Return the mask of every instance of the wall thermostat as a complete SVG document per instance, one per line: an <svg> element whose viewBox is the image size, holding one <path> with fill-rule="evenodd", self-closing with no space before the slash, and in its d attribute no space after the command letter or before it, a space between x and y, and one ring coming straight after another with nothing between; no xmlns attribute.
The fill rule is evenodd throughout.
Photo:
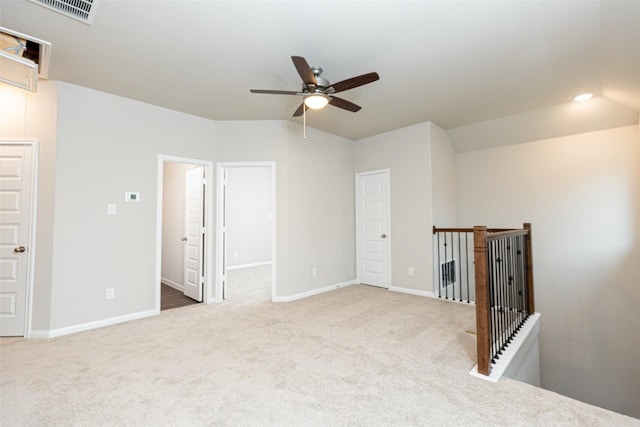
<svg viewBox="0 0 640 427"><path fill-rule="evenodd" d="M125 195L125 201L128 202L139 202L140 200L140 193L136 192L126 192Z"/></svg>

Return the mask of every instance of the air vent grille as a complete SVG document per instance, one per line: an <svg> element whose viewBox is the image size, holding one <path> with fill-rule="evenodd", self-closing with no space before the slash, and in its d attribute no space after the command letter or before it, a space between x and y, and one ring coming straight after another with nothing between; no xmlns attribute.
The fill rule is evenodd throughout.
<svg viewBox="0 0 640 427"><path fill-rule="evenodd" d="M98 0L29 0L43 6L90 25L92 24L97 6Z"/></svg>

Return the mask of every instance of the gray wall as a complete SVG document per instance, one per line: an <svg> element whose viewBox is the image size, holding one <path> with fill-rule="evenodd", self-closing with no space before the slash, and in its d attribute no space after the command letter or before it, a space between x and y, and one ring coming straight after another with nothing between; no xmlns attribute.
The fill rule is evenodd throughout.
<svg viewBox="0 0 640 427"><path fill-rule="evenodd" d="M27 136L41 139L37 253L33 329L39 331L63 331L100 321L154 311L158 286L156 282L156 242L158 182L158 155L164 155L214 161L272 161L276 162L277 260L277 296L291 296L354 279L353 170L353 146L347 139L310 129L308 140L302 140L302 128L294 123L274 121L237 122L215 122L61 82L44 82L39 93L29 96ZM2 139L24 135L24 108L14 108L25 92L17 91L13 107L2 120ZM124 203L124 194L128 191L141 192L140 203ZM109 203L117 204L118 215L110 216L105 212ZM104 290L109 287L115 288L115 299L106 300ZM318 277L311 277L311 267L318 268Z"/></svg>
<svg viewBox="0 0 640 427"><path fill-rule="evenodd" d="M231 167L227 169L226 182L226 235L227 267L239 267L261 263L267 263L272 261L272 198L271 179L272 173L270 167Z"/></svg>
<svg viewBox="0 0 640 427"><path fill-rule="evenodd" d="M356 141L355 146L355 173L390 168L391 210L391 230L392 286L410 289L421 292L432 292L432 203L430 163L430 128L428 122ZM407 274L410 267L414 269L414 277Z"/></svg>
<svg viewBox="0 0 640 427"><path fill-rule="evenodd" d="M640 320L640 195L640 148L637 125L619 128L466 153L457 155L458 213L460 225L519 226L524 222L531 222L533 227L533 249L536 310L542 314L540 345L542 386L577 399L640 418L640 336L637 331Z"/></svg>
<svg viewBox="0 0 640 427"><path fill-rule="evenodd" d="M53 82L39 81L37 94L27 92L5 84L0 84L0 138L16 139L34 138L39 140L39 160L37 188L37 211L34 283L34 294L32 314L32 329L48 329L51 310L51 286L53 239L52 230L54 219L54 208L56 184L56 163L57 107L57 85Z"/></svg>

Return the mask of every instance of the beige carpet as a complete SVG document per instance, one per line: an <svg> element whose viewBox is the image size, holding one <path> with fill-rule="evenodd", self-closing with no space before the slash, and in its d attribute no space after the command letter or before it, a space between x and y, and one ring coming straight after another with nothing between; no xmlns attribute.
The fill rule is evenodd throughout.
<svg viewBox="0 0 640 427"><path fill-rule="evenodd" d="M271 301L272 297L272 278L271 276L272 272L271 265L229 270L227 270L227 292L226 297L227 301L237 305L253 304Z"/></svg>
<svg viewBox="0 0 640 427"><path fill-rule="evenodd" d="M356 285L291 303L240 304L230 301L218 305L198 305L166 311L155 317L49 340L0 339L1 426L333 426L512 425L639 426L639 421L506 378L495 384L475 378L466 373L474 364L474 336L466 331L474 330L474 310L469 306L402 294Z"/></svg>

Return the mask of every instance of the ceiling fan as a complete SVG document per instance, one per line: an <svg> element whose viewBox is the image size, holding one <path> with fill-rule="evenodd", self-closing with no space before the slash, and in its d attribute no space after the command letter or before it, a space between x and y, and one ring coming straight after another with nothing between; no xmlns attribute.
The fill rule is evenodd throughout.
<svg viewBox="0 0 640 427"><path fill-rule="evenodd" d="M351 102L333 95L333 94L355 88L379 80L378 74L374 72L354 77L332 84L327 80L320 76L323 70L321 67L310 67L306 60L302 57L298 56L291 57L295 67L303 82L301 91L265 90L251 89L250 93L304 96L304 101L296 110L293 114L293 117L301 116L306 109L319 109L329 104L339 108L354 112L360 111L361 107Z"/></svg>

